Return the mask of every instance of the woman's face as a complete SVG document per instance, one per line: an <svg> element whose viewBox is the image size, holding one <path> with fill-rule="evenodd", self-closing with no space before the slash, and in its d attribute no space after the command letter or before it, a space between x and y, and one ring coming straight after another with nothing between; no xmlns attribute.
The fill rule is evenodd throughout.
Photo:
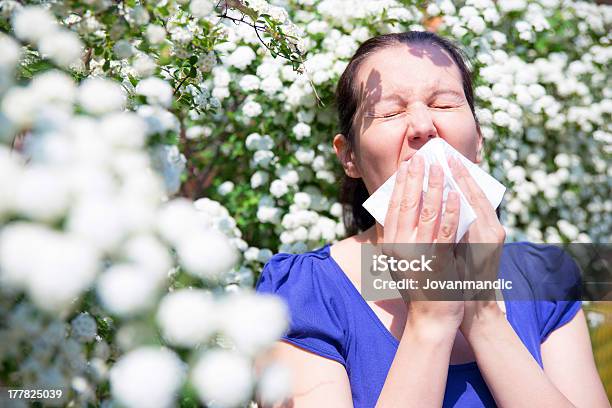
<svg viewBox="0 0 612 408"><path fill-rule="evenodd" d="M480 162L480 152L482 141L463 90L461 73L448 53L436 46L420 44L407 46L402 44L380 50L363 61L356 74L356 86L359 102L353 125L355 148L347 154L346 138L340 134L334 138L334 147L348 175L355 178L362 177L370 194L383 184L398 168L401 162L409 159L431 138L440 137L473 162Z"/></svg>

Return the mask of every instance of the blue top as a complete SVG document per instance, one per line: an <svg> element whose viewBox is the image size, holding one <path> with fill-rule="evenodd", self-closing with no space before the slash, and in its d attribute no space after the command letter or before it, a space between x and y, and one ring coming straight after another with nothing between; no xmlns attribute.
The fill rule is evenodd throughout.
<svg viewBox="0 0 612 408"><path fill-rule="evenodd" d="M265 265L256 286L257 292L278 294L287 303L291 317L290 327L282 339L318 355L337 361L345 367L350 383L354 407L374 407L381 391L398 346L399 342L383 324L330 254L330 243L320 248L303 254L277 253ZM505 301L506 318L538 364L542 366L540 345L551 332L570 321L581 307L581 301ZM576 265L571 262L558 262L562 251L556 247L522 242L505 244L500 265L500 276L506 273L512 274L507 276L525 276L529 273L546 273L554 271L556 276L576 273ZM475 362L450 365L443 404L444 407L470 407L495 406L495 402Z"/></svg>

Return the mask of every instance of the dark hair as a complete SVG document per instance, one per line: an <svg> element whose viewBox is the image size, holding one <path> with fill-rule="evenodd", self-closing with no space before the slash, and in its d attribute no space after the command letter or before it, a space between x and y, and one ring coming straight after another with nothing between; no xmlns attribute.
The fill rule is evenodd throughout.
<svg viewBox="0 0 612 408"><path fill-rule="evenodd" d="M464 93L479 130L479 123L475 113L472 79L470 70L467 65L467 58L462 50L449 40L427 31L410 31L401 33L393 33L375 36L362 43L349 62L339 80L336 91L335 100L339 120L340 132L347 138L349 150L354 148L354 136L352 128L359 101L359 96L354 83L356 74L363 61L369 56L383 49L402 44L410 45L415 44L429 44L437 46L447 52L459 69L461 74ZM343 173L339 200L343 207L343 220L347 236L351 236L372 226L375 222L374 218L363 208L362 203L370 196L361 178L352 178Z"/></svg>

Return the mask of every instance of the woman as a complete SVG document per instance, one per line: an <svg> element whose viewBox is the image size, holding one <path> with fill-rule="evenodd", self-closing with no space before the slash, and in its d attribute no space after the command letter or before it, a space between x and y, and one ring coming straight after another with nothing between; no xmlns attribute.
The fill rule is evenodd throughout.
<svg viewBox="0 0 612 408"><path fill-rule="evenodd" d="M459 202L455 192L448 195L445 211L441 212L443 175L440 166L430 166L428 192L419 206L424 168L422 161L414 159L409 167L405 164L426 141L439 136L476 164L482 160L482 137L475 114L470 73L458 49L446 40L426 31L376 36L361 45L341 76L336 94L341 132L334 137L333 146L348 179L342 191L350 210L345 221L351 237L304 254L277 254L266 264L256 287L259 292L275 293L285 299L291 312L291 327L269 356L292 369L294 384L293 397L284 406L298 407L479 406L609 406L594 364L587 328L579 302L522 302L404 301L404 297L386 301L366 302L360 293L360 243L454 242L458 222ZM504 243L505 233L487 199L460 163L452 162L451 169L478 216L466 235L465 242ZM546 258L555 253L526 243L505 245L500 268L547 268ZM399 170L384 229L361 206L364 200L395 172Z"/></svg>

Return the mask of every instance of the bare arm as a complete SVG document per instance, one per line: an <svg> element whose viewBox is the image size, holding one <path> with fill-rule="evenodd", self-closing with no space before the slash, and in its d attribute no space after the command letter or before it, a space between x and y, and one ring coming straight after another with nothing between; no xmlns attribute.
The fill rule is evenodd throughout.
<svg viewBox="0 0 612 408"><path fill-rule="evenodd" d="M277 362L288 368L291 374L293 387L291 391L291 397L282 403L275 404L273 408L298 408L325 407L352 408L353 404L348 376L343 365L333 360L322 357L283 341L278 341L268 353L258 359L257 366L263 366L272 361Z"/></svg>
<svg viewBox="0 0 612 408"><path fill-rule="evenodd" d="M442 406L446 385L451 352L456 333L463 316L463 301L432 301L422 300L416 291L400 291L407 304L408 315L404 331L399 346L376 404L376 408L399 407ZM420 206L424 167L419 157L415 156L408 169L404 163L399 169L385 222L384 235L384 243L437 243L436 249L448 250L453 247L447 244L455 242L459 213L459 197L453 192L448 194L446 210L442 215L442 196L444 175L440 166L434 165L430 166L428 190ZM451 260L441 253L436 258L443 264Z"/></svg>
<svg viewBox="0 0 612 408"><path fill-rule="evenodd" d="M553 407L575 406L580 407L606 407L610 406L594 365L591 346L583 313L580 311L569 323L552 333L542 345L542 356L545 370L540 367L525 347L503 315L494 311L480 313L479 322L472 324L470 329L463 333L474 351L481 372L498 405L516 407L548 406Z"/></svg>
<svg viewBox="0 0 612 408"><path fill-rule="evenodd" d="M460 330L473 349L481 372L498 405L513 407L569 407L573 406L586 407L609 407L604 392L595 370L588 333L582 312L566 325L552 333L542 346L542 355L545 371L540 367L524 345L494 301L466 301L464 315ZM477 214L477 220L469 227L469 242L504 242L505 234L487 198L460 162L452 162L451 166L457 182ZM491 239L487 234L499 234L500 239Z"/></svg>
<svg viewBox="0 0 612 408"><path fill-rule="evenodd" d="M396 407L407 407L442 406L446 384L451 351L456 333L456 329L430 324L419 327L419 323L412 321L408 318L399 346L376 405L377 408Z"/></svg>
<svg viewBox="0 0 612 408"><path fill-rule="evenodd" d="M542 355L544 370L555 386L571 401L578 407L611 407L596 368L587 326L583 311L581 309L576 316L568 323L551 333L542 345Z"/></svg>
<svg viewBox="0 0 612 408"><path fill-rule="evenodd" d="M475 311L475 306L466 307L466 314L469 314L470 323L462 325L461 331L473 350L481 373L497 404L502 407L571 407L575 405L562 393L548 377L524 345L496 304L492 301L488 306L480 307ZM557 358L564 358L567 353L565 352Z"/></svg>

